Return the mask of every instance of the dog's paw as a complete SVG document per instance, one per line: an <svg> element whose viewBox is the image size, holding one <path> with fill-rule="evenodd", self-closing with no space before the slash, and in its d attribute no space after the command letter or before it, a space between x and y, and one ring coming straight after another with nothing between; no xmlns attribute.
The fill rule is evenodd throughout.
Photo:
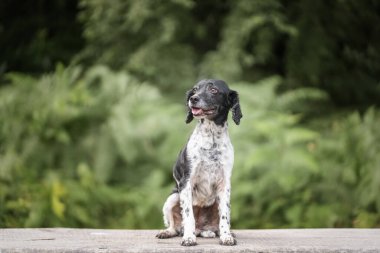
<svg viewBox="0 0 380 253"><path fill-rule="evenodd" d="M183 237L181 243L182 246L193 246L197 245L196 241L196 237L194 236L190 236L188 237Z"/></svg>
<svg viewBox="0 0 380 253"><path fill-rule="evenodd" d="M167 230L162 230L155 236L160 239L165 239L177 236L177 232L175 231L171 231L173 230L165 229Z"/></svg>
<svg viewBox="0 0 380 253"><path fill-rule="evenodd" d="M207 230L206 231L202 231L200 232L200 236L206 238L215 238L216 236L216 235L213 231Z"/></svg>
<svg viewBox="0 0 380 253"><path fill-rule="evenodd" d="M223 235L225 236L220 236L220 243L221 245L230 246L236 245L237 243L236 239L231 235Z"/></svg>

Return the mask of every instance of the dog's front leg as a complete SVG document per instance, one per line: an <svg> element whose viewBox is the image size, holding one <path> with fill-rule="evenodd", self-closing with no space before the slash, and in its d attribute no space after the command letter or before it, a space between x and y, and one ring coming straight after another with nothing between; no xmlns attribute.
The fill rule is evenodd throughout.
<svg viewBox="0 0 380 253"><path fill-rule="evenodd" d="M220 240L220 244L223 245L233 245L237 244L235 239L232 235L230 231L230 182L226 182L225 187L223 187L223 190L219 192L219 215L220 219L219 224Z"/></svg>
<svg viewBox="0 0 380 253"><path fill-rule="evenodd" d="M181 244L183 246L192 246L196 245L195 226L195 222L192 205L192 194L191 190L192 188L190 183L189 180L186 184L185 188L180 192L180 203L182 211L182 220L183 224L184 232Z"/></svg>

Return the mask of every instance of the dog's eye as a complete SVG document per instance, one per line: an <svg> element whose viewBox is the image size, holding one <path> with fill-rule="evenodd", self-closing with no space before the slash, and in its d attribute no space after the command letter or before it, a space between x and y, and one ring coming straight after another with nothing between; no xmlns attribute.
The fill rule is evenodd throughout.
<svg viewBox="0 0 380 253"><path fill-rule="evenodd" d="M195 86L192 90L193 93L194 91L194 93L199 89L196 87Z"/></svg>
<svg viewBox="0 0 380 253"><path fill-rule="evenodd" d="M210 92L214 94L218 93L218 90L215 88L210 88Z"/></svg>

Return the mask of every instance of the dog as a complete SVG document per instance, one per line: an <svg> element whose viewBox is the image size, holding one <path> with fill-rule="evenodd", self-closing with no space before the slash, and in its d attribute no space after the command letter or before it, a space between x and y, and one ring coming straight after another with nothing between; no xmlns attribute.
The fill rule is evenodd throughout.
<svg viewBox="0 0 380 253"><path fill-rule="evenodd" d="M230 194L231 184L230 180L234 159L234 153L228 132L227 120L230 109L232 113L232 119L238 126L242 115L237 91L231 90L223 80L206 79L199 82L190 90L186 94L186 104L188 108L186 122L189 123L195 118L198 122L186 145L180 152L173 168L173 176L176 182L176 186L166 201L163 207L164 222L167 228L159 232L156 236L161 239L183 235L181 245L186 246L196 245L196 236L205 237L214 237L219 236L221 245L236 245L235 237L230 230Z"/></svg>

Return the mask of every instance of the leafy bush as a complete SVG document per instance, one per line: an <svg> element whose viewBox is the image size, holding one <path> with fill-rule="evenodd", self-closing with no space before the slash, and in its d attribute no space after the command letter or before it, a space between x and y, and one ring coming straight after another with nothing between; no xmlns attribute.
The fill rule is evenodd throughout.
<svg viewBox="0 0 380 253"><path fill-rule="evenodd" d="M111 72L106 67L96 66L83 73L79 67L65 69L59 66L55 73L36 79L17 74L8 74L11 85L2 89L0 96L1 139L0 160L0 226L5 227L65 226L78 227L137 227L158 226L161 222L161 215L151 216L152 210L158 214L165 197L170 191L164 184L170 176L170 166L166 165L174 161L179 145L177 137L187 132L186 128L177 128L184 120L174 115L183 115L181 106L165 103L157 89L147 84L137 82L127 74Z"/></svg>
<svg viewBox="0 0 380 253"><path fill-rule="evenodd" d="M37 79L19 74L8 74L7 78L10 84L0 89L0 213L0 227L42 227L57 226L111 228L155 228L162 227L161 207L174 185L171 169L177 155L190 133L194 123L186 126L184 106L164 98L158 89L146 83L141 83L125 72L114 72L103 66L94 66L85 71L78 67L65 68L58 66L55 72ZM230 122L231 137L235 148L235 165L232 181L232 220L234 228L313 227L375 227L380 225L379 209L380 201L378 194L380 184L379 163L379 111L374 108L361 115L357 113L312 121L305 121L304 113L311 99L316 102L328 99L324 93L312 88L275 95L282 80L278 77L271 77L254 84L241 83L230 86L239 91L244 116L239 127Z"/></svg>
<svg viewBox="0 0 380 253"><path fill-rule="evenodd" d="M233 175L232 208L233 222L238 227L294 227L302 226L300 218L303 206L310 196L312 189L308 189L309 183L319 171L318 163L313 153L308 147L314 143L319 137L318 133L297 124L301 116L284 112L285 102L289 96L298 96L289 94L283 95L283 99L276 97L275 91L280 82L279 78L270 78L259 83L253 89L246 85L236 87L241 95L244 116L241 128L232 128L233 140L236 152L235 167ZM291 102L287 102L288 106L291 106Z"/></svg>
<svg viewBox="0 0 380 253"><path fill-rule="evenodd" d="M236 152L235 167L233 178L233 223L242 228L253 227L275 228L282 227L380 227L380 199L377 193L380 189L379 162L378 155L380 151L379 141L380 135L376 129L379 123L379 112L373 108L367 111L362 117L357 113L346 114L342 117L331 120L326 117L316 124L305 125L299 123L303 118L302 114L294 114L290 111L302 112L315 101L325 101L328 97L321 91L310 89L296 90L277 96L274 91L279 82L275 77L263 81L251 90L246 85L236 87L240 91L245 116L241 128L232 128Z"/></svg>
<svg viewBox="0 0 380 253"><path fill-rule="evenodd" d="M259 0L231 0L217 1L211 0L195 1L191 0L151 1L126 1L118 0L111 2L104 0L93 1L81 0L83 10L80 15L84 25L84 37L88 40L81 58L99 62L117 69L127 69L144 80L148 79L165 90L178 91L192 83L198 77L215 77L232 82L244 80L251 83L272 75L281 75L288 89L303 87L316 87L328 93L334 103L343 106L379 104L380 98L379 80L380 66L380 52L377 45L380 44L380 27L372 24L380 23L380 4L376 1L320 1L316 3L311 1Z"/></svg>
<svg viewBox="0 0 380 253"><path fill-rule="evenodd" d="M326 226L353 227L380 227L380 198L378 194L380 187L380 162L379 157L380 147L379 143L380 135L377 128L380 122L379 112L372 107L362 115L358 113L352 113L340 120L334 119L325 130L324 138L318 141L316 144L318 150L317 155L321 170L320 178L315 182L315 199L329 204L330 212L330 218L334 217L333 221L326 223Z"/></svg>
<svg viewBox="0 0 380 253"><path fill-rule="evenodd" d="M80 18L85 24L84 36L90 42L79 58L83 61L95 61L112 67L116 69L127 69L136 76L151 81L164 89L172 91L174 89L180 90L191 85L196 76L195 71L196 52L188 40L189 32L197 27L189 12L194 3L188 0L178 1L129 1L117 0L112 2L101 0L96 2L84 0L80 2L83 9Z"/></svg>

